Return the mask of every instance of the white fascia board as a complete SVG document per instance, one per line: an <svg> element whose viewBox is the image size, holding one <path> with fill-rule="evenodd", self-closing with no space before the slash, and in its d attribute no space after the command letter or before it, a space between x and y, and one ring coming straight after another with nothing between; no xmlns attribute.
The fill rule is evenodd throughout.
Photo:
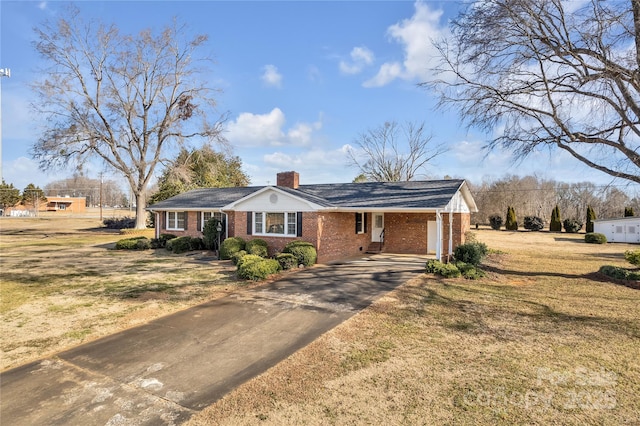
<svg viewBox="0 0 640 426"><path fill-rule="evenodd" d="M318 210L328 212L342 212L349 213L364 212L397 213L433 213L443 209L433 208L425 208L421 209L417 208L382 208L378 207L374 208L368 207L349 207L345 208L341 207L324 207Z"/></svg>
<svg viewBox="0 0 640 426"><path fill-rule="evenodd" d="M262 194L269 191L278 193L279 194L286 198L294 199L298 201L307 205L310 211L315 211L322 210L324 207L315 203L314 203L290 193L282 190L277 187L273 186L267 186L263 188L222 207L221 210L228 211L235 211L237 206L240 204L260 196Z"/></svg>
<svg viewBox="0 0 640 426"><path fill-rule="evenodd" d="M222 208L209 208L205 207L191 208L159 208L148 207L144 209L152 213L159 212L173 212L196 211L198 212L203 211L207 211L222 212Z"/></svg>

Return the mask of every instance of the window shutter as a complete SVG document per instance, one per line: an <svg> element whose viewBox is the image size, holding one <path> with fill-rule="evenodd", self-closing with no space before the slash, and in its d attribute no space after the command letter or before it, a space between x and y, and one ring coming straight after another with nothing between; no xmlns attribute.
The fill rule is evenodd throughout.
<svg viewBox="0 0 640 426"><path fill-rule="evenodd" d="M253 216L252 212L248 211L250 212L247 212L247 235L252 235Z"/></svg>
<svg viewBox="0 0 640 426"><path fill-rule="evenodd" d="M367 218L368 214L367 213L363 213L363 220L364 224L363 228L363 232L366 233L368 232L367 223Z"/></svg>
<svg viewBox="0 0 640 426"><path fill-rule="evenodd" d="M168 220L169 212L165 212L162 224L162 229L165 230L167 229L167 224Z"/></svg>
<svg viewBox="0 0 640 426"><path fill-rule="evenodd" d="M202 218L202 212L198 212L200 211L196 212L197 218L197 230L200 231L202 230L202 224L201 226Z"/></svg>
<svg viewBox="0 0 640 426"><path fill-rule="evenodd" d="M355 213L354 215L355 219L354 221L355 223L355 234L358 234L358 213Z"/></svg>
<svg viewBox="0 0 640 426"><path fill-rule="evenodd" d="M296 221L297 237L302 237L302 223L303 225L302 217L303 213L301 212L297 212L296 215Z"/></svg>
<svg viewBox="0 0 640 426"><path fill-rule="evenodd" d="M184 212L184 229L187 230L189 229L188 224L188 216L189 216L188 212Z"/></svg>

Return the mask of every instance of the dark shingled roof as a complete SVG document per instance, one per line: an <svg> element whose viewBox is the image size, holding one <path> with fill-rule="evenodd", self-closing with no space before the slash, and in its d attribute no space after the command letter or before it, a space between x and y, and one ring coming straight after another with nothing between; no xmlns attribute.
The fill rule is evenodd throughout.
<svg viewBox="0 0 640 426"><path fill-rule="evenodd" d="M283 187L278 188L292 195L324 207L349 208L426 209L444 208L463 184L464 180L435 180L431 181L347 183L331 184L300 185L298 189ZM222 207L260 190L265 186L225 188L209 188L192 190L155 204L149 207L151 210L178 209L194 210L199 209L216 209Z"/></svg>

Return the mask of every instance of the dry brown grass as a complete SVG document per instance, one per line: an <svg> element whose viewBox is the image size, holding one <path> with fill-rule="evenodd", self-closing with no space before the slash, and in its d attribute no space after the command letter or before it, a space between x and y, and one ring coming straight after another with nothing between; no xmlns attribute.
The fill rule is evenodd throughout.
<svg viewBox="0 0 640 426"><path fill-rule="evenodd" d="M58 217L42 218L0 218L1 279L0 294L0 336L1 369L13 367L79 343L112 333L223 295L247 284L235 280L233 266L228 262L217 263L199 259L211 255L207 252L173 255L164 250L136 251L118 251L109 249L115 241L131 236L102 228L97 218Z"/></svg>
<svg viewBox="0 0 640 426"><path fill-rule="evenodd" d="M505 253L492 255L487 262L488 276L482 280L440 279L427 275L414 279L260 376L248 382L192 418L189 425L237 424L505 424L640 424L640 320L638 316L639 291L597 279L593 273L603 264L626 266L622 253L633 246L621 244L586 245L581 235L480 230L477 239Z"/></svg>

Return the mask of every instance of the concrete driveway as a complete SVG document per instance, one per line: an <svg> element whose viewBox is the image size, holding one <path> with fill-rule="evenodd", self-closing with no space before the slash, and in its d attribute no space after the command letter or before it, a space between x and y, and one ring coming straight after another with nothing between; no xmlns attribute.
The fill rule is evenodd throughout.
<svg viewBox="0 0 640 426"><path fill-rule="evenodd" d="M62 425L179 424L201 409L211 404L240 384L263 372L364 308L381 296L424 270L424 258L377 255L366 259L310 268L264 286L218 299L119 333L82 345L49 358L6 371L0 375L0 423L10 425Z"/></svg>

